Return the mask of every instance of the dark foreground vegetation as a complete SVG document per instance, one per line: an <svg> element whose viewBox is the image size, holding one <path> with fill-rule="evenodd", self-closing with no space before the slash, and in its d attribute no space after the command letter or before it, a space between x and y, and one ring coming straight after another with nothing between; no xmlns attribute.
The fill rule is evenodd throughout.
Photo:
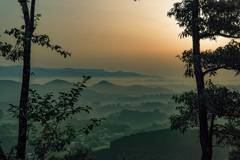
<svg viewBox="0 0 240 160"><path fill-rule="evenodd" d="M198 159L201 155L200 147L197 138L198 130L190 130L184 135L176 131L166 130L161 130L157 131L154 131L139 133L121 138L112 142L109 149L105 149L94 152L90 154L95 160L124 160L122 159L129 160L188 160L193 160ZM227 157L228 149L216 148L214 151L213 160L223 160Z"/></svg>

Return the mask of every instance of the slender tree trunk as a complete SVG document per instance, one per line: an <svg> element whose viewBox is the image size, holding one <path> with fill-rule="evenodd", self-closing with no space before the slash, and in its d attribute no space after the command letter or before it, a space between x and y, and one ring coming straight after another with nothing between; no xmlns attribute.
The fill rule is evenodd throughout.
<svg viewBox="0 0 240 160"><path fill-rule="evenodd" d="M197 87L199 102L198 104L199 108L199 113L200 133L200 140L202 152L202 155L201 160L211 160L212 158L212 143L209 136L208 131L208 127L207 110L206 106L202 100L200 99L203 99L203 91L205 87L204 82L204 76L201 65L200 58L200 40L198 23L199 11L199 0L194 0L194 4L193 15L192 27L193 33L193 47L194 65L195 77L196 79Z"/></svg>
<svg viewBox="0 0 240 160"><path fill-rule="evenodd" d="M18 136L17 155L17 159L25 160L26 149L27 135L27 120L28 102L29 83L30 79L30 59L31 47L30 43L27 43L24 48L24 60L23 69L22 86L20 103L19 114L19 132Z"/></svg>
<svg viewBox="0 0 240 160"><path fill-rule="evenodd" d="M22 10L24 17L25 27L24 46L23 64L22 83L21 96L20 100L19 113L19 128L18 139L17 152L17 156L16 154L17 159L25 160L26 151L27 135L27 122L28 102L29 85L30 79L30 63L31 47L31 43L32 35L34 31L34 21L35 5L35 1L37 0L32 0L31 5L31 11L29 12L28 6L26 0L18 0L22 8Z"/></svg>
<svg viewBox="0 0 240 160"><path fill-rule="evenodd" d="M26 151L27 133L27 121L28 103L29 84L30 80L30 60L31 46L31 42L27 41L26 41L24 45L24 49L23 66L22 85L20 102L19 113L19 132L18 136L17 155L17 159L25 160ZM27 34L26 35L26 40L31 38L29 37L32 35ZM29 33L29 26L27 27L26 25L26 33Z"/></svg>

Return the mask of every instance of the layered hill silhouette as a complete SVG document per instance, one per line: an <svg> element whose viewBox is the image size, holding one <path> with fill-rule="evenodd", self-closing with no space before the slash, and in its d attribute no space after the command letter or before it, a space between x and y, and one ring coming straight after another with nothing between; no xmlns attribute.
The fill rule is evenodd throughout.
<svg viewBox="0 0 240 160"><path fill-rule="evenodd" d="M97 92L111 94L118 94L134 96L148 95L161 94L174 94L174 91L162 87L158 87L154 88L146 86L138 85L133 85L127 86L117 85L104 80L88 88Z"/></svg>
<svg viewBox="0 0 240 160"><path fill-rule="evenodd" d="M98 94L125 95L138 96L145 95L149 95L170 93L170 94L174 93L173 91L165 88L160 87L154 88L149 87L140 85L124 86L114 84L107 81L102 81L98 83L91 86L86 89L87 95L92 96L89 94L100 95ZM57 79L54 80L41 85L39 84L34 84L30 85L30 88L39 92L37 93L43 94L52 92L56 94L59 92L66 92L70 90L73 86L73 83L68 82L68 81ZM7 101L18 100L19 98L20 93L21 89L21 83L15 81L9 80L0 80L0 101Z"/></svg>
<svg viewBox="0 0 240 160"><path fill-rule="evenodd" d="M94 77L155 77L159 79L160 80L165 80L165 78L164 77L156 76L144 75L133 72L124 72L120 71L114 72L108 72L102 69L81 69L65 68L61 69L45 68L37 67L33 67L32 66L31 71L33 74L34 75L33 78L53 78L51 77L57 78L68 77L66 78L73 77L91 76ZM16 66L0 66L0 73L1 77L21 77L22 70L22 66Z"/></svg>

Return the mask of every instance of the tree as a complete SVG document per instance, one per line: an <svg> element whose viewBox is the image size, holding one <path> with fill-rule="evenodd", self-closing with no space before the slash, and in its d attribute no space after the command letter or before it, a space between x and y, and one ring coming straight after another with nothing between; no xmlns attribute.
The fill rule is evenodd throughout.
<svg viewBox="0 0 240 160"><path fill-rule="evenodd" d="M56 51L65 57L70 56L70 53L62 50L60 46L56 45L51 45L49 37L46 35L35 35L34 32L36 28L36 21L39 20L40 14L35 15L35 4L36 0L31 0L31 2L28 0L18 0L19 5L20 4L23 15L24 23L20 29L15 28L10 30L5 31L5 34L12 36L16 39L16 44L12 45L5 42L0 42L0 48L1 56L6 57L7 60L12 60L14 61L22 59L23 61L22 85L21 92L19 112L19 131L17 149L17 159L25 160L26 147L27 135L27 124L28 102L29 87L30 73L30 65L31 49L32 43L37 44L41 46L46 46L46 47Z"/></svg>
<svg viewBox="0 0 240 160"><path fill-rule="evenodd" d="M200 132L200 141L202 152L202 156L201 160L212 160L212 140L209 134L208 117L207 112L207 108L206 104L202 103L203 96L203 92L205 88L203 67L201 62L200 41L202 39L216 39L217 36L220 36L230 38L240 38L240 14L239 16L240 8L240 1L230 0L220 0L222 1L214 0L184 0L181 2L175 3L173 8L168 12L168 16L174 16L177 21L179 26L184 28L184 31L180 35L180 37L186 37L191 36L193 43L193 49L188 52L192 52L192 56L191 60L193 60L191 64L193 75L196 79L198 102L197 106L199 107L198 116L199 120ZM228 67L222 67L218 68L218 69L222 68L229 69ZM226 61L223 63L226 65Z"/></svg>
<svg viewBox="0 0 240 160"><path fill-rule="evenodd" d="M239 98L240 94L237 92L231 92L224 87L218 88L210 83L209 88L205 88L203 94L203 99L200 100L195 92L191 91L184 94L180 96L174 96L174 100L178 103L182 103L184 105L177 108L181 115L175 115L171 117L171 129L180 129L184 133L187 128L199 127L199 111L198 102L205 104L207 108L208 126L208 134L211 141L211 147L213 147L213 141L214 135L218 140L216 145L228 145L235 146L238 150L239 142L239 135L240 131L238 127L239 120L240 116L237 112L239 112ZM236 75L240 74L240 44L233 40L230 43L223 47L219 47L214 51L210 51L208 50L200 53L200 60L204 76L208 74L212 75L216 75L218 70L221 69L234 70L236 73ZM189 51L184 51L182 56L178 56L182 61L186 63L185 66L186 70L184 74L187 77L194 77L194 66L193 51L191 50ZM229 122L224 125L219 124L215 124L217 118L220 119L224 119ZM230 157L236 156L237 150L231 150L234 151L230 153Z"/></svg>
<svg viewBox="0 0 240 160"><path fill-rule="evenodd" d="M239 133L240 135L240 129L239 125L240 121L240 110L239 106L240 102L240 93L237 91L231 91L225 87L218 87L214 85L210 80L207 86L203 92L203 100L207 108L207 114L208 120L209 130L208 134L212 141L212 146L216 145L221 147L224 146L239 146L240 138ZM199 108L197 105L199 100L197 93L193 91L189 91L182 94L174 96L173 99L180 105L176 109L181 113L177 115L173 115L170 117L171 123L171 129L179 130L184 133L190 128L194 128L199 127ZM236 150L232 150L234 151L230 153L230 157L236 156ZM213 138L215 143L213 145Z"/></svg>
<svg viewBox="0 0 240 160"><path fill-rule="evenodd" d="M79 106L79 107L76 106L81 93L86 86L84 85L90 77L85 76L81 83L74 84L74 86L69 93L61 92L60 91L58 99L53 98L53 94L49 93L43 96L39 95L36 91L30 89L28 105L29 106L27 114L28 122L28 133L27 131L28 141L29 145L34 148L34 154L38 159L43 160L50 155L54 153L66 150L65 146L70 144L72 141L78 134L80 132L87 134L92 130L94 126L100 125L101 121L105 119L102 118L98 119L91 119L91 122L87 125L80 131L76 131L73 125L69 124L64 125L63 122L70 119L75 115L79 113L84 112L88 113L92 110L89 106L83 107ZM19 117L18 110L19 112L19 106L10 105L12 107L8 110L13 117Z"/></svg>

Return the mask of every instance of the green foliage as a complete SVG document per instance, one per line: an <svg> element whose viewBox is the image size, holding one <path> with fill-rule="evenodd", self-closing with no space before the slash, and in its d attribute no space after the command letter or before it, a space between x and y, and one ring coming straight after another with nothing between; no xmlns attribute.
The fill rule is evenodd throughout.
<svg viewBox="0 0 240 160"><path fill-rule="evenodd" d="M229 160L239 160L240 158L240 151L239 147L234 147L236 148L232 148L229 153L229 158L228 156Z"/></svg>
<svg viewBox="0 0 240 160"><path fill-rule="evenodd" d="M207 109L209 132L208 134L211 138L216 137L216 143L218 146L233 145L238 145L240 139L239 134L240 136L240 130L239 126L240 122L240 107L239 109L240 101L240 93L236 91L230 91L225 87L217 87L210 82L210 81L207 88L203 92L203 98L200 100L195 92L191 91L178 96L174 96L173 98L180 106L176 109L181 113L177 115L173 115L170 117L171 125L171 129L179 130L183 132L190 128L199 127L199 122L198 113L199 115L198 107L198 103L203 103L206 105Z"/></svg>
<svg viewBox="0 0 240 160"><path fill-rule="evenodd" d="M209 74L214 76L218 73L216 71L220 69L233 70L235 71L237 76L240 72L240 43L237 42L233 40L223 47L219 47L215 50L214 51L208 50L201 52L200 56L200 60L204 75ZM194 61L193 50L187 50L189 51L184 51L181 56L177 56L182 62L186 63L185 66L186 69L184 75L186 77L194 77Z"/></svg>
<svg viewBox="0 0 240 160"><path fill-rule="evenodd" d="M199 145L197 141L196 137L198 133L198 130L190 130L184 135L176 131L172 131L168 129L164 130L161 130L148 132L144 132L122 137L122 138L112 141L109 149L104 149L96 151L89 154L95 160L123 160L124 157L127 160L195 160L200 159L201 153ZM218 148L214 149L215 153L212 160L218 160L223 159L226 157L228 149Z"/></svg>
<svg viewBox="0 0 240 160"><path fill-rule="evenodd" d="M176 103L181 104L183 105L176 107L176 110L178 110L180 114L181 115L173 115L170 117L171 129L178 129L183 133L187 130L185 129L197 127L199 123L198 116L198 108L196 104L197 104L197 93L190 91L191 92L186 92L181 95L177 95L173 96L173 100L174 99Z"/></svg>
<svg viewBox="0 0 240 160"><path fill-rule="evenodd" d="M185 37L192 36L193 34L192 26L196 24L199 28L200 38L205 38L216 39L216 36L221 36L225 37L238 38L240 37L239 30L240 32L240 20L239 22L240 17L239 13L240 7L240 1L232 0L199 0L199 4L195 4L195 1L189 0L183 0L182 2L178 2L174 4L173 8L166 14L170 17L174 16L178 23L179 27L183 27L184 31L179 36L183 38ZM197 19L193 21L193 12L196 5L199 10L200 15Z"/></svg>
<svg viewBox="0 0 240 160"><path fill-rule="evenodd" d="M29 100L28 99L29 87L30 71L30 67L31 47L32 43L38 44L38 45L50 47L51 49L56 51L65 57L70 55L70 53L61 50L61 47L57 45L51 45L48 35L42 35L38 36L33 34L35 29L37 25L36 21L38 21L41 15L39 14L35 15L35 8L36 0L32 0L30 5L28 6L29 0L18 0L21 7L22 12L25 25L22 25L20 29L14 28L10 30L6 30L4 34L12 36L17 40L14 46L5 42L0 42L0 56L6 57L6 60L10 60L14 61L22 59L23 61L23 69L22 78L23 76L20 103L18 110L18 115L14 115L19 118L19 132L17 150L17 159L25 160L26 150L26 136L28 128L28 120L29 116L28 105ZM49 94L48 97L52 97ZM13 106L12 104L12 108L14 108Z"/></svg>
<svg viewBox="0 0 240 160"><path fill-rule="evenodd" d="M83 128L83 129L77 132L73 126L74 125L68 124L63 127L61 124L65 121L72 118L75 115L82 112L86 112L88 113L92 110L89 106L83 107L76 107L76 103L77 103L82 91L86 87L85 84L90 77L86 76L88 77L84 77L83 81L74 85L74 88L70 89L70 93L60 92L57 100L53 99L53 94L51 93L41 96L36 91L30 90L29 93L29 100L28 115L26 115L28 119L28 127L29 131L28 136L28 143L34 147L34 152L39 159L43 159L49 155L53 153L58 152L65 150L65 146L70 144L73 139L79 134L78 132L83 132L87 134L92 130L94 126L98 126L103 119L91 119L91 123ZM11 105L11 108L9 110L10 114L14 117L18 117L18 113L19 107L17 106Z"/></svg>
<svg viewBox="0 0 240 160"><path fill-rule="evenodd" d="M193 92L189 92L182 95L173 97L175 101L183 104L176 109L180 112L180 115L174 115L170 118L172 129L179 129L184 133L187 128L200 127L200 137L202 152L202 159L211 159L212 155L213 140L213 136L215 136L217 145L233 145L239 140L239 133L240 129L238 124L240 115L234 111L239 112L239 92L231 92L223 87L218 88L212 84L205 88L204 83L204 76L209 73L211 76L217 74L217 70L221 69L234 70L238 75L240 68L239 43L232 41L224 47L220 47L214 51L208 50L200 53L200 40L209 38L211 40L216 40L217 36L220 36L230 38L240 38L240 13L240 1L230 0L182 0L181 2L175 3L173 8L168 12L168 16L170 17L174 16L177 21L179 26L184 28L184 30L180 35L181 38L192 36L193 40L193 49L188 51L184 51L182 57L179 56L180 60L186 63L186 70L184 74L187 77L195 77L196 79L198 93ZM218 119L224 119L226 123L217 123ZM234 137L238 140L233 141Z"/></svg>
<svg viewBox="0 0 240 160"><path fill-rule="evenodd" d="M7 30L3 33L10 36L12 36L16 39L16 43L13 47L13 45L6 42L4 42L4 43L0 41L0 48L1 56L5 57L7 60L16 61L22 59L23 59L24 49L24 44L30 39L25 38L26 36L26 34L24 30L25 28L24 24L23 26L20 27L20 29L14 28L10 30ZM59 45L53 45L51 44L49 36L45 35L46 34L42 35L33 34L30 41L31 42L40 46L46 47L51 49L62 55L66 58L67 56L71 56L71 53L68 52L63 50L62 49Z"/></svg>

